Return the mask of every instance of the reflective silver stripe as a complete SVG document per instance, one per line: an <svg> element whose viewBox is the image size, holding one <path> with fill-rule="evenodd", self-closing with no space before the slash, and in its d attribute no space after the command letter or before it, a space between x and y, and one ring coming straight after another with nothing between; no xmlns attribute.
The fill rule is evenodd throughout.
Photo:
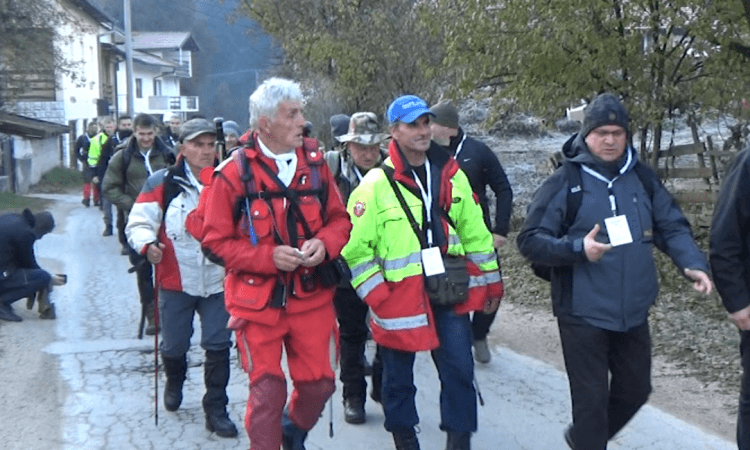
<svg viewBox="0 0 750 450"><path fill-rule="evenodd" d="M461 243L460 239L457 235L451 234L450 236L449 234L448 245L451 246L460 245Z"/></svg>
<svg viewBox="0 0 750 450"><path fill-rule="evenodd" d="M385 272L386 271L402 269L410 265L410 264L421 263L421 252L417 252L407 255L406 257L395 259L387 259L382 261L382 266Z"/></svg>
<svg viewBox="0 0 750 450"><path fill-rule="evenodd" d="M421 327L428 326L428 321L427 314L421 314L414 316L389 319L384 319L379 317L371 311L371 317L374 323L383 329L389 331L393 331L409 329L413 329Z"/></svg>
<svg viewBox="0 0 750 450"><path fill-rule="evenodd" d="M469 253L465 256L477 265L491 262L496 259L496 254L493 252L489 253Z"/></svg>
<svg viewBox="0 0 750 450"><path fill-rule="evenodd" d="M484 275L479 275L481 276L470 276L469 279L469 287L470 289L475 287L484 286L487 284Z"/></svg>
<svg viewBox="0 0 750 450"><path fill-rule="evenodd" d="M497 271L492 271L494 272L487 273L484 275L485 281L487 284L496 283L501 281L500 273Z"/></svg>
<svg viewBox="0 0 750 450"><path fill-rule="evenodd" d="M356 291L360 298L363 299L373 290L382 283L386 282L385 281L381 272L377 272L356 288Z"/></svg>
<svg viewBox="0 0 750 450"><path fill-rule="evenodd" d="M377 266L376 262L372 260L359 264L354 267L350 268L352 276L352 279L356 279L359 276Z"/></svg>
<svg viewBox="0 0 750 450"><path fill-rule="evenodd" d="M245 367L243 367L247 374L251 373L253 367L249 343L244 332L237 332L237 337L241 336L244 344L243 346L244 350Z"/></svg>

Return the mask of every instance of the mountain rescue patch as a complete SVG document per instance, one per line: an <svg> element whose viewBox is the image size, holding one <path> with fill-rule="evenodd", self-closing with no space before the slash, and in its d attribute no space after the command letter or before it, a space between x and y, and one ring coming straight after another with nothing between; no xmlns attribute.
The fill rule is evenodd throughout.
<svg viewBox="0 0 750 450"><path fill-rule="evenodd" d="M361 217L364 213L366 209L366 206L364 202L359 201L355 203L353 210L354 215L357 217Z"/></svg>

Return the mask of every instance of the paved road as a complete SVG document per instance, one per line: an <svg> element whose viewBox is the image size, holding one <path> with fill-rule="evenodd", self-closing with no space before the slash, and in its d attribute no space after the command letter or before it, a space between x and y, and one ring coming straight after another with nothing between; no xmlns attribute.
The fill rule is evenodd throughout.
<svg viewBox="0 0 750 450"><path fill-rule="evenodd" d="M223 439L205 431L200 400L203 394L202 353L196 343L189 354L189 368L183 405L177 413L169 413L159 404L158 427L154 419L154 356L152 339L135 340L139 309L134 275L127 273L127 257L119 255L119 245L115 237L101 237L102 221L98 209L81 207L77 195L52 195L59 202L54 211L59 228L38 243L37 251L43 263L68 274L68 285L54 291L58 318L55 322L43 322L17 303L16 310L25 318L25 322L0 326L0 342L11 343L14 335L29 326L56 326L51 343L42 349L55 360L58 373L48 373L48 383L59 398L50 405L60 405L54 411L60 434L35 444L26 442L26 449L246 449L250 446L242 427L248 380L234 356L229 391L231 417L241 428L239 439ZM561 435L570 417L570 406L565 375L547 364L497 346L491 363L477 367L477 379L485 404L480 409L480 426L472 441L474 450L494 449L523 450L567 449ZM733 449L732 444L702 431L654 408L646 406L608 448L616 450ZM349 425L343 422L339 387L333 401L333 437L329 437L330 405L308 438L307 449L393 449L392 440L382 427L383 416L377 405L370 401L366 405L368 420L365 425ZM418 354L415 370L418 383L418 407L421 417L419 438L424 449L444 449L445 434L439 430L438 376L427 353ZM199 342L197 326L193 342ZM15 403L20 412L24 405ZM55 425L48 431L57 433Z"/></svg>

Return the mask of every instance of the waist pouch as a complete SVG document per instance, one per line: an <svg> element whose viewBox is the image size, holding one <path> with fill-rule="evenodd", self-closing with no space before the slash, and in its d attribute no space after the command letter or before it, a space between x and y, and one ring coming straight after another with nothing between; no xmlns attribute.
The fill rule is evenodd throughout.
<svg viewBox="0 0 750 450"><path fill-rule="evenodd" d="M347 283L351 281L351 272L347 264L342 257L337 257L336 259L322 263L322 264L316 267L316 275L320 282L320 285L325 288L336 286L343 282Z"/></svg>
<svg viewBox="0 0 750 450"><path fill-rule="evenodd" d="M466 267L466 259L463 257L456 257L443 255L443 262L445 269L444 273L425 277L425 285L431 304L439 306L447 306L462 303L467 300L469 285L469 276Z"/></svg>

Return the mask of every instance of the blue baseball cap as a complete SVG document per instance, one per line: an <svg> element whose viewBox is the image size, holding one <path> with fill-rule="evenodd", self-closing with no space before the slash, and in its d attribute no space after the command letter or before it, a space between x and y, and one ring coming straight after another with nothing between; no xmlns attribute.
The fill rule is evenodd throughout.
<svg viewBox="0 0 750 450"><path fill-rule="evenodd" d="M407 123L412 123L424 114L428 114L434 117L436 115L431 111L430 111L425 101L418 97L413 95L406 95L397 98L392 102L387 111L388 119L390 123L400 122Z"/></svg>

